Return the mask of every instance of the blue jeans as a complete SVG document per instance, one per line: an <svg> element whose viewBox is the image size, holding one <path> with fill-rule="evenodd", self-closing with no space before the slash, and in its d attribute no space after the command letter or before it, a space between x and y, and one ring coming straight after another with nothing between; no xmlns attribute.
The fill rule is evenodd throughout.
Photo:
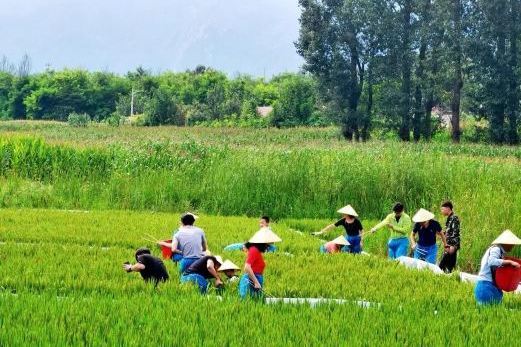
<svg viewBox="0 0 521 347"><path fill-rule="evenodd" d="M238 288L240 297L244 299L245 298L249 295L250 296L254 298L257 298L261 296L261 290L256 290L253 285L250 279L248 274L243 274L240 280ZM259 282L262 289L263 283L263 275L257 274L255 274L255 276Z"/></svg>
<svg viewBox="0 0 521 347"><path fill-rule="evenodd" d="M321 245L319 249L320 253L324 254L327 253L327 250L326 250L324 245Z"/></svg>
<svg viewBox="0 0 521 347"><path fill-rule="evenodd" d="M474 290L475 298L479 306L480 305L488 305L499 304L502 300L503 296L503 292L490 281L485 281L482 280L478 281Z"/></svg>
<svg viewBox="0 0 521 347"><path fill-rule="evenodd" d="M431 246L423 246L417 245L415 250L414 253L414 258L417 259L423 260L429 263L434 264L436 263L437 251L437 245L435 244Z"/></svg>
<svg viewBox="0 0 521 347"><path fill-rule="evenodd" d="M200 258L182 258L179 262L179 270L181 274L183 274L185 270L189 268L195 261L199 259Z"/></svg>
<svg viewBox="0 0 521 347"><path fill-rule="evenodd" d="M209 283L208 282L204 277L198 274L188 274L186 275L182 275L180 279L181 283L186 283L190 282L195 283L198 287L201 294L206 294L207 292Z"/></svg>
<svg viewBox="0 0 521 347"><path fill-rule="evenodd" d="M182 260L183 258L181 254L180 254L177 253L172 255L171 260L176 263Z"/></svg>
<svg viewBox="0 0 521 347"><path fill-rule="evenodd" d="M357 235L358 236L346 236L346 238L349 243L349 245L345 246L342 247L342 252L357 254L361 253L362 249L360 242L361 242L361 236Z"/></svg>
<svg viewBox="0 0 521 347"><path fill-rule="evenodd" d="M394 238L389 240L388 245L388 257L391 259L395 259L401 256L407 256L409 245L409 241L407 237L402 237L398 238Z"/></svg>

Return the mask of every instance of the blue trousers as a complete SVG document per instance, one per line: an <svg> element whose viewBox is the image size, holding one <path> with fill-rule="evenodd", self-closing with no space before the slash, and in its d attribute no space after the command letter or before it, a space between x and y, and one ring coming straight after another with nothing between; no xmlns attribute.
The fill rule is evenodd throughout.
<svg viewBox="0 0 521 347"><path fill-rule="evenodd" d="M394 238L389 240L388 245L388 257L391 259L395 259L401 256L407 256L409 245L409 241L407 237L402 237L398 238Z"/></svg>
<svg viewBox="0 0 521 347"><path fill-rule="evenodd" d="M178 262L182 260L183 258L181 254L175 253L177 254L173 254L171 258L173 262L177 263Z"/></svg>
<svg viewBox="0 0 521 347"><path fill-rule="evenodd" d="M244 244L242 243L236 243L228 245L223 249L226 251L231 251L242 250L244 246ZM273 245L268 245L266 252L275 252L277 249L277 247Z"/></svg>
<svg viewBox="0 0 521 347"><path fill-rule="evenodd" d="M198 274L188 274L186 275L182 275L180 279L181 283L186 283L191 282L197 285L201 294L206 294L207 292L209 283L208 282L204 277Z"/></svg>
<svg viewBox="0 0 521 347"><path fill-rule="evenodd" d="M437 251L437 246L435 243L434 245L425 247L426 246L423 246L417 245L414 254L414 258L417 259L423 260L429 263L434 264L436 263Z"/></svg>
<svg viewBox="0 0 521 347"><path fill-rule="evenodd" d="M254 298L257 298L261 296L261 291L255 289L248 275L249 274L243 274L241 277L238 288L240 297L244 299L248 296L250 296ZM262 287L264 282L263 277L263 275L255 274L255 275L257 279L261 285L261 289Z"/></svg>
<svg viewBox="0 0 521 347"><path fill-rule="evenodd" d="M182 275L186 269L192 265L195 261L199 259L200 258L182 258L179 262L179 270Z"/></svg>
<svg viewBox="0 0 521 347"><path fill-rule="evenodd" d="M342 247L342 252L357 254L361 253L362 249L360 242L361 242L361 236L357 235L358 236L346 236L347 241L351 244Z"/></svg>
<svg viewBox="0 0 521 347"><path fill-rule="evenodd" d="M499 304L502 300L503 296L503 292L490 281L483 281L478 281L474 290L475 298L479 306L480 305L488 305Z"/></svg>

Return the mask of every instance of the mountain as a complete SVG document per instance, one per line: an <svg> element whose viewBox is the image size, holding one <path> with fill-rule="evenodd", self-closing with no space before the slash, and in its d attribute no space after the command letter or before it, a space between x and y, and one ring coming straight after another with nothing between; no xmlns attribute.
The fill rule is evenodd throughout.
<svg viewBox="0 0 521 347"><path fill-rule="evenodd" d="M34 71L41 71L47 66L58 69L65 67L80 67L92 70L105 70L124 73L141 65L155 72L168 70L181 71L202 64L224 71L231 75L238 73L246 73L258 76L267 76L286 71L297 71L303 62L297 54L293 43L298 37L298 23L299 9L295 0L76 0L3 0L0 12L0 36L2 40L0 47L0 56L5 55L12 61L17 61L25 52L31 57Z"/></svg>

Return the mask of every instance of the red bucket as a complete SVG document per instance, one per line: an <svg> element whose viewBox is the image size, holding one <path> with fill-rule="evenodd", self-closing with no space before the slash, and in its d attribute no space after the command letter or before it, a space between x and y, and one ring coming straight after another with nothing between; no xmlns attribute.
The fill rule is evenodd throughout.
<svg viewBox="0 0 521 347"><path fill-rule="evenodd" d="M160 245L161 249L162 255L164 259L170 259L172 256L172 251L171 247L161 246ZM162 242L172 243L172 240L165 240Z"/></svg>
<svg viewBox="0 0 521 347"><path fill-rule="evenodd" d="M512 266L503 266L497 268L496 273L496 284L500 289L504 291L509 292L515 291L518 287L521 281L521 269L515 268ZM518 259L509 257L505 257L505 259L512 260L520 264L521 264L521 259Z"/></svg>

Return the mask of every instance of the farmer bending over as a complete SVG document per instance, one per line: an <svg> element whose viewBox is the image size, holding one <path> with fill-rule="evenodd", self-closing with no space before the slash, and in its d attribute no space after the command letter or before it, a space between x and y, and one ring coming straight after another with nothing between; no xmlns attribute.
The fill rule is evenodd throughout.
<svg viewBox="0 0 521 347"><path fill-rule="evenodd" d="M134 264L126 263L123 265L123 269L128 272L139 272L144 280L145 282L154 281L156 287L160 281L165 281L169 279L169 276L165 266L161 259L158 258L151 255L150 250L146 248L139 248L135 254L135 258L137 262Z"/></svg>

